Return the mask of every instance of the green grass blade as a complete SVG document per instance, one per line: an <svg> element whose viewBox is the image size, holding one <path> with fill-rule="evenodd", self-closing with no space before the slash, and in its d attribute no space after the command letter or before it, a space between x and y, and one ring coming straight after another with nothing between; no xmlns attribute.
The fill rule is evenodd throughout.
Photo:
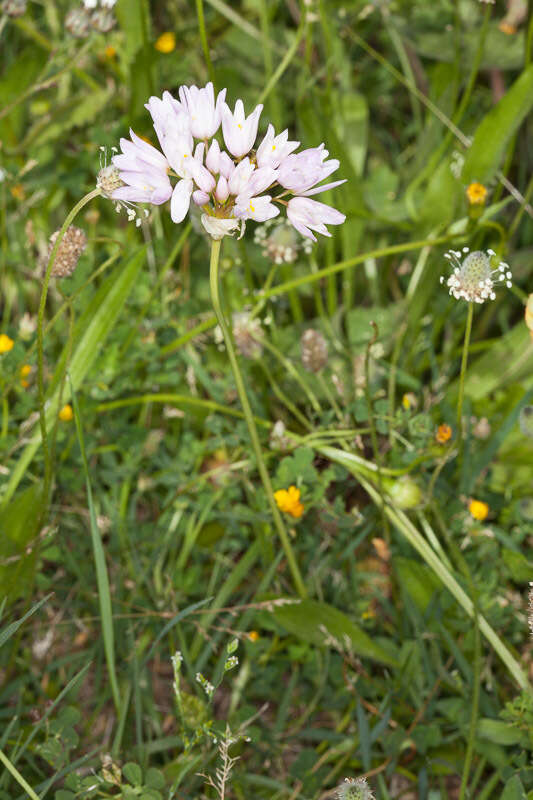
<svg viewBox="0 0 533 800"><path fill-rule="evenodd" d="M533 107L533 65L530 65L515 82L499 102L483 119L476 131L472 145L467 155L462 173L462 180L465 184L471 181L477 180L486 183L493 178L503 159L508 144L519 128L527 115Z"/></svg>
<svg viewBox="0 0 533 800"><path fill-rule="evenodd" d="M49 593L31 608L24 616L5 627L0 633L0 646L1 648L11 636L17 632L21 625L45 603L49 600L53 593Z"/></svg>
<svg viewBox="0 0 533 800"><path fill-rule="evenodd" d="M123 265L118 266L96 293L90 304L76 325L73 340L73 353L69 369L74 390L79 388L85 376L93 364L101 347L113 328L127 297L134 286L140 269L145 259L145 247L139 250ZM5 491L2 507L7 506L41 443L41 432L37 429L13 469ZM52 426L58 413L59 395L59 385L63 367L61 358L51 383L52 390L47 399L46 423L49 430ZM70 389L67 384L63 397L63 402L68 402Z"/></svg>
<svg viewBox="0 0 533 800"><path fill-rule="evenodd" d="M14 766L4 753L0 749L0 760L27 794L33 800L40 800L39 796L34 791L17 769Z"/></svg>
<svg viewBox="0 0 533 800"><path fill-rule="evenodd" d="M69 381L76 425L87 491L87 499L90 517L90 527L97 581L104 648L112 694L117 713L120 713L120 697L116 672L114 645L114 634L112 608L109 581L103 546L97 523L91 488L80 413L76 395L69 376Z"/></svg>

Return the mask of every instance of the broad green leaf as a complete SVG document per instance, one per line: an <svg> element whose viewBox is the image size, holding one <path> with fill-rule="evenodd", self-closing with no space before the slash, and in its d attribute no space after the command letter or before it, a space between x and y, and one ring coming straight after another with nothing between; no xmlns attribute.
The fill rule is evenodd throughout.
<svg viewBox="0 0 533 800"><path fill-rule="evenodd" d="M393 656L374 641L342 612L328 604L310 600L305 600L297 603L293 603L276 608L274 615L276 619L286 630L304 641L318 645L324 646L328 637L332 637L343 647L347 647L360 656L367 657L391 666L397 666L397 661Z"/></svg>
<svg viewBox="0 0 533 800"><path fill-rule="evenodd" d="M42 489L41 484L35 484L20 492L0 514L0 560L4 565L0 567L0 584L2 596L17 597L23 595L32 581L35 564L36 547L31 547L29 553L26 552L29 545L37 536L41 509L40 500Z"/></svg>
<svg viewBox="0 0 533 800"><path fill-rule="evenodd" d="M507 548L503 548L502 554L503 560L511 573L513 581L518 582L527 582L533 580L533 563L529 561L522 553L513 551Z"/></svg>
<svg viewBox="0 0 533 800"><path fill-rule="evenodd" d="M125 778L134 786L142 786L142 772L140 767L135 763L131 762L124 765L122 769L122 772Z"/></svg>
<svg viewBox="0 0 533 800"><path fill-rule="evenodd" d="M518 744L523 737L523 733L502 720L483 718L478 721L477 734L480 738L486 739L497 744L506 745Z"/></svg>
<svg viewBox="0 0 533 800"><path fill-rule="evenodd" d="M44 128L33 140L33 144L41 145L55 139L65 138L66 132L75 127L85 126L93 121L110 101L112 89L107 88L84 93L73 97L66 107L59 113L54 113L53 121ZM28 133L28 138L32 139L32 129ZM40 122L36 122L34 128L40 127Z"/></svg>
<svg viewBox="0 0 533 800"><path fill-rule="evenodd" d="M425 565L414 560L402 557L396 557L394 560L394 566L399 578L399 582L402 587L410 596L420 611L425 612L432 599L441 586L440 582L433 572Z"/></svg>
<svg viewBox="0 0 533 800"><path fill-rule="evenodd" d="M525 388L533 388L533 350L530 346L531 338L527 328L521 320L516 326L498 339L484 355L469 364L465 384L465 394L473 400L481 400L496 389L502 387L506 389L512 383L522 382ZM449 400L458 393L458 379L449 386L447 394ZM495 364L499 364L499 369L494 369Z"/></svg>
<svg viewBox="0 0 533 800"><path fill-rule="evenodd" d="M533 64L531 64L514 83L497 105L485 116L476 131L472 145L467 155L462 174L462 180L467 183L476 180L486 183L492 178L499 167L509 142L533 107Z"/></svg>
<svg viewBox="0 0 533 800"><path fill-rule="evenodd" d="M503 793L501 796L500 800L526 800L526 792L520 779L516 774L513 777L509 779L505 785Z"/></svg>
<svg viewBox="0 0 533 800"><path fill-rule="evenodd" d="M85 376L93 364L101 348L116 322L127 297L135 284L137 277L145 258L145 247L139 250L124 264L119 265L95 294L86 311L78 321L74 333L73 354L69 366L69 370L74 391L80 387ZM32 438L26 446L12 472L3 499L3 508L7 507L18 485L41 443L41 431L37 425ZM51 429L58 413L59 395L59 386L65 358L62 357L55 372L47 402L46 419L47 428ZM70 387L66 385L62 402L67 403L70 397Z"/></svg>
<svg viewBox="0 0 533 800"><path fill-rule="evenodd" d="M338 111L334 118L334 123L337 135L340 141L344 143L344 147L355 173L360 176L363 172L367 149L368 131L368 105L365 96L354 91L349 93L336 93L333 98L333 105Z"/></svg>

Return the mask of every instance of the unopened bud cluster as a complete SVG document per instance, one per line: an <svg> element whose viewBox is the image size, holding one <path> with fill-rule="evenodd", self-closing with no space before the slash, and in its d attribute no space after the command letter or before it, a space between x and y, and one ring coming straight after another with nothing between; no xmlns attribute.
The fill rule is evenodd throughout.
<svg viewBox="0 0 533 800"><path fill-rule="evenodd" d="M102 33L108 33L116 25L116 20L112 9L117 0L83 0L82 6L70 9L65 18L64 24L69 33L76 38L87 38L92 29Z"/></svg>
<svg viewBox="0 0 533 800"><path fill-rule="evenodd" d="M249 312L237 312L232 315L233 333L235 344L240 354L247 358L253 359L257 359L261 357L263 350L262 340L264 335L260 320L256 318L252 318Z"/></svg>
<svg viewBox="0 0 533 800"><path fill-rule="evenodd" d="M71 276L75 270L80 257L87 245L87 238L83 230L75 226L71 225L67 229L60 243L55 256L51 272L51 277L62 278ZM41 265L42 272L45 273L48 262L59 233L57 230L50 236L47 254Z"/></svg>
<svg viewBox="0 0 533 800"><path fill-rule="evenodd" d="M27 0L3 0L3 1L0 7L3 14L13 18L18 17L22 15L26 12L27 8Z"/></svg>
<svg viewBox="0 0 533 800"><path fill-rule="evenodd" d="M328 348L327 343L323 335L318 331L314 329L307 329L301 337L301 353L303 366L310 372L317 373L321 371L327 363L328 357Z"/></svg>
<svg viewBox="0 0 533 800"><path fill-rule="evenodd" d="M276 264L289 263L295 262L301 249L306 253L310 253L312 249L310 240L302 238L293 227L283 219L267 220L267 221L256 228L254 235L254 241L262 247L262 253L264 257L268 258Z"/></svg>

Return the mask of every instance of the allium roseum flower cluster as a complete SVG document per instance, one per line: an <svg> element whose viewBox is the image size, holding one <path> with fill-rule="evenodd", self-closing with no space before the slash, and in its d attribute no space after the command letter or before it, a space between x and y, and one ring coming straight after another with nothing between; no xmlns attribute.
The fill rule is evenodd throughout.
<svg viewBox="0 0 533 800"><path fill-rule="evenodd" d="M233 110L225 103L226 88L215 95L212 82L203 88L180 86L177 99L166 90L161 98L152 96L147 105L162 152L130 131L131 140L121 139L121 153L111 159L123 184L108 193L111 198L125 204L143 202L159 205L170 199L171 218L176 224L184 220L192 203L203 209L202 224L212 238L219 239L240 227L242 231L247 220L263 222L279 215L281 205L286 206L288 220L304 236L316 241L313 231L330 236L326 224L341 224L346 216L329 206L309 198L313 195L339 185L344 180L320 183L339 168L339 160L329 159L324 144L296 153L300 142L288 140L288 130L276 134L271 124L259 145L255 148L259 120L263 106L259 104L250 115L246 116L242 100L238 99ZM170 178L178 178L173 186Z"/></svg>

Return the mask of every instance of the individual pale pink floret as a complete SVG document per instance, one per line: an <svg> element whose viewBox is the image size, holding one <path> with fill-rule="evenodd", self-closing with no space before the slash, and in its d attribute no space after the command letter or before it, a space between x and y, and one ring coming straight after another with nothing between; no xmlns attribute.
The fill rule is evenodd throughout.
<svg viewBox="0 0 533 800"><path fill-rule="evenodd" d="M136 202L148 202L158 205L168 200L172 193L172 189L167 172L169 165L166 158L150 144L141 139L130 129L131 142L123 137L120 141L122 153L113 157L113 164L118 168L121 178L126 185L117 189L113 193L113 198Z"/></svg>
<svg viewBox="0 0 533 800"><path fill-rule="evenodd" d="M172 194L171 203L171 217L173 222L178 223L183 221L189 209L191 197L194 188L193 181L188 178L184 178L176 183Z"/></svg>
<svg viewBox="0 0 533 800"><path fill-rule="evenodd" d="M328 155L328 151L324 149L324 143L318 147L307 149L300 153L288 155L281 164L278 173L278 182L285 188L298 194L302 194L327 177L339 167L340 162L336 159L324 161Z"/></svg>
<svg viewBox="0 0 533 800"><path fill-rule="evenodd" d="M257 222L263 222L276 216L280 213L280 209L271 202L272 198L266 194L259 197L248 197L240 202L238 201L234 208L234 216L241 219L251 219Z"/></svg>
<svg viewBox="0 0 533 800"><path fill-rule="evenodd" d="M258 167L264 167L268 166L275 169L283 162L285 158L295 150L299 146L300 142L296 141L288 141L288 130L286 130L276 136L273 125L269 124L266 135L257 149L256 156L256 162Z"/></svg>
<svg viewBox="0 0 533 800"><path fill-rule="evenodd" d="M267 166L254 170L245 186L241 188L238 194L245 194L248 196L256 196L260 194L272 185L277 180L277 171L271 167Z"/></svg>
<svg viewBox="0 0 533 800"><path fill-rule="evenodd" d="M180 176L184 177L183 159L185 154L189 157L192 151L193 139L190 130L190 122L188 114L180 102L175 99L169 92L165 91L162 98L152 96L145 105L151 116L161 147L171 166Z"/></svg>
<svg viewBox="0 0 533 800"><path fill-rule="evenodd" d="M333 208L325 204L303 197L294 197L288 202L287 209L287 215L290 222L302 236L316 241L316 238L311 231L315 231L326 236L331 236L326 227L326 224L340 224L344 222L346 218L344 214Z"/></svg>
<svg viewBox="0 0 533 800"><path fill-rule="evenodd" d="M224 141L229 152L236 157L241 157L249 153L253 146L256 138L259 119L263 106L262 104L258 105L248 117L245 117L243 102L240 99L236 102L233 114L228 106L225 102L222 109L222 126Z"/></svg>
<svg viewBox="0 0 533 800"><path fill-rule="evenodd" d="M227 89L220 91L215 103L213 83L209 82L205 87L200 89L194 85L190 87L180 86L179 95L182 104L189 114L191 134L196 138L205 139L213 137L221 124L221 113Z"/></svg>
<svg viewBox="0 0 533 800"><path fill-rule="evenodd" d="M229 191L232 195L239 195L246 188L255 169L255 167L247 156L238 164L232 173L228 181Z"/></svg>
<svg viewBox="0 0 533 800"><path fill-rule="evenodd" d="M219 173L229 180L235 169L235 163L225 151L221 151L219 159Z"/></svg>

